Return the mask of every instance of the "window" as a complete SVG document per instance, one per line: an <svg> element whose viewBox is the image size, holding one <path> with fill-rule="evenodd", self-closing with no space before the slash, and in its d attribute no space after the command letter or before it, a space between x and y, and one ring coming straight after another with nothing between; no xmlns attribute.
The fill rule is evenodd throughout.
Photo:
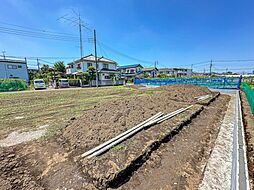
<svg viewBox="0 0 254 190"><path fill-rule="evenodd" d="M18 68L22 68L22 65L18 65Z"/></svg>
<svg viewBox="0 0 254 190"><path fill-rule="evenodd" d="M87 63L87 68L93 65L92 64L92 63Z"/></svg>
<svg viewBox="0 0 254 190"><path fill-rule="evenodd" d="M77 69L81 69L81 64L77 64Z"/></svg>
<svg viewBox="0 0 254 190"><path fill-rule="evenodd" d="M7 68L10 69L17 69L17 65L7 65Z"/></svg>
<svg viewBox="0 0 254 190"><path fill-rule="evenodd" d="M69 66L71 67L69 68L72 68L73 70L74 66L73 64Z"/></svg>
<svg viewBox="0 0 254 190"><path fill-rule="evenodd" d="M108 69L109 67L109 65L107 64L103 64L103 69Z"/></svg>
<svg viewBox="0 0 254 190"><path fill-rule="evenodd" d="M110 79L110 76L108 75L103 77L106 79Z"/></svg>

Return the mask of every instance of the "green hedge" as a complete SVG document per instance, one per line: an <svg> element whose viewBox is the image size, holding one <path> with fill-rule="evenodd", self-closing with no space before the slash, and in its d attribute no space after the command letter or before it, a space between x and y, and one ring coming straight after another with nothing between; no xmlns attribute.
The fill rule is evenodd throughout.
<svg viewBox="0 0 254 190"><path fill-rule="evenodd" d="M80 87L81 86L80 82L80 79L68 79L70 87L71 86L76 86ZM84 80L81 81L82 83L82 85L87 85L88 83L88 81Z"/></svg>
<svg viewBox="0 0 254 190"><path fill-rule="evenodd" d="M80 80L78 79L68 79L70 87L71 86L80 86Z"/></svg>
<svg viewBox="0 0 254 190"><path fill-rule="evenodd" d="M25 90L28 89L28 85L26 81L25 80L15 79L0 79L0 92L15 91Z"/></svg>
<svg viewBox="0 0 254 190"><path fill-rule="evenodd" d="M244 91L246 95L251 108L252 113L254 116L254 91L247 83L243 83L242 86Z"/></svg>

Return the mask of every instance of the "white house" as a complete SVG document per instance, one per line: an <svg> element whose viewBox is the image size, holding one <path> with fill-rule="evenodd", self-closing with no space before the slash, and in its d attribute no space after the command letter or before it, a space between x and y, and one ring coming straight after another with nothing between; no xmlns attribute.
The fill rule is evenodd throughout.
<svg viewBox="0 0 254 190"><path fill-rule="evenodd" d="M108 81L112 81L111 74L118 75L121 73L117 70L117 64L115 61L102 57L97 57L98 73L99 77L99 81L104 81L104 85ZM75 75L82 72L86 72L88 69L88 67L92 66L96 69L95 56L91 54L91 55L86 56L72 62L68 64L66 74L70 74ZM108 83L106 84L110 85L110 83ZM103 85L101 82L100 83Z"/></svg>
<svg viewBox="0 0 254 190"><path fill-rule="evenodd" d="M86 56L72 62L68 64L68 68L67 69L66 74L71 74L75 75L82 72L86 72L88 69L88 67L92 66L96 69L95 56L91 54L91 55ZM97 57L98 70L99 76L99 80L106 80L110 79L110 73L115 74L119 74L119 71L117 71L117 64L115 61L102 57Z"/></svg>
<svg viewBox="0 0 254 190"><path fill-rule="evenodd" d="M26 61L20 60L2 59L0 59L0 78L7 78L22 79L27 81L28 83L29 79L27 67Z"/></svg>

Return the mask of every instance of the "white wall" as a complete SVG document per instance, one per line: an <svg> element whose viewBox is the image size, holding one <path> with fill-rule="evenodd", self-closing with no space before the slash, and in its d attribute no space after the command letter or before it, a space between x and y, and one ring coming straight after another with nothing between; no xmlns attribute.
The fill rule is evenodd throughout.
<svg viewBox="0 0 254 190"><path fill-rule="evenodd" d="M0 78L17 78L22 79L28 81L29 81L28 73L26 64L16 63L8 63L1 61L0 62ZM13 68L10 68L11 67Z"/></svg>
<svg viewBox="0 0 254 190"><path fill-rule="evenodd" d="M71 73L76 72L86 72L88 69L87 64L90 63L91 63L94 68L96 68L96 64L93 62L82 62L80 63L81 69L79 69L81 70L77 69L77 65L79 64L74 64L74 68L70 70L73 72ZM108 65L108 69L112 69L116 70L116 64L107 63ZM98 62L98 70L100 70L104 67L103 66L105 63L102 62Z"/></svg>

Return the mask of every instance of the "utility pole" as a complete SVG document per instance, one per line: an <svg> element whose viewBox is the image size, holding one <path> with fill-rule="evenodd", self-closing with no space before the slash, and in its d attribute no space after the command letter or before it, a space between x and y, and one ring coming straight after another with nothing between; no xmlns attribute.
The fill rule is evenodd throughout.
<svg viewBox="0 0 254 190"><path fill-rule="evenodd" d="M97 47L96 42L96 30L94 30L94 46L95 56L96 70L96 86L98 89L98 70L97 55L97 49L96 45Z"/></svg>
<svg viewBox="0 0 254 190"><path fill-rule="evenodd" d="M73 25L78 26L79 30L79 37L80 55L82 59L83 55L83 48L82 33L82 27L86 27L83 25L83 21L82 20L79 11L78 13L74 10L72 8L73 13L76 15L75 18L72 17L68 17L69 14L63 16L57 19L58 20L64 20L70 23L71 24L75 24Z"/></svg>
<svg viewBox="0 0 254 190"><path fill-rule="evenodd" d="M212 59L210 62L210 77L212 74Z"/></svg>
<svg viewBox="0 0 254 190"><path fill-rule="evenodd" d="M38 72L40 72L40 66L39 59L37 57L37 62Z"/></svg>
<svg viewBox="0 0 254 190"><path fill-rule="evenodd" d="M80 14L79 12L79 27L80 41L80 51L81 59L83 56L83 50L82 37L82 24Z"/></svg>

